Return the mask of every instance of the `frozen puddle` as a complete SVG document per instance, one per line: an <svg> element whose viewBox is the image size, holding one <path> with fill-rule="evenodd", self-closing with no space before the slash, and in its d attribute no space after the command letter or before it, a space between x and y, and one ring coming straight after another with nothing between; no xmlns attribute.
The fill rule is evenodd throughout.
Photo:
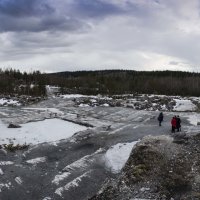
<svg viewBox="0 0 200 200"><path fill-rule="evenodd" d="M31 122L26 124L22 124L20 128L7 128L7 125L0 121L0 144L11 144L9 143L18 144L36 144L46 142L52 142L71 137L74 133L85 130L88 128L71 122L64 121L59 119L47 119L43 121L33 122Z"/></svg>

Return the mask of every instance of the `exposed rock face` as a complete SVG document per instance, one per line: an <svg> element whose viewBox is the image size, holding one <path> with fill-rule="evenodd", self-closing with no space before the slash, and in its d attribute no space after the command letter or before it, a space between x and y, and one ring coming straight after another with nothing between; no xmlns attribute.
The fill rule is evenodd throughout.
<svg viewBox="0 0 200 200"><path fill-rule="evenodd" d="M130 200L142 199L181 200L195 200L200 199L200 134L191 136L187 136L184 134L176 134L175 139L165 136L154 137L150 136L145 137L133 150L126 164L118 178L114 180L109 180L98 194L89 200L125 200L132 199Z"/></svg>

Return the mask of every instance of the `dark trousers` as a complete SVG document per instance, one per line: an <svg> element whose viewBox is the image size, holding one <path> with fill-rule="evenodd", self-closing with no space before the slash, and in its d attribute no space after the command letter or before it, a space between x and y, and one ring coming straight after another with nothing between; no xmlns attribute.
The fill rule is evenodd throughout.
<svg viewBox="0 0 200 200"><path fill-rule="evenodd" d="M177 127L173 126L172 125L172 129L171 132L174 133L175 133L175 128Z"/></svg>
<svg viewBox="0 0 200 200"><path fill-rule="evenodd" d="M177 132L181 131L181 126L179 125L177 125Z"/></svg>

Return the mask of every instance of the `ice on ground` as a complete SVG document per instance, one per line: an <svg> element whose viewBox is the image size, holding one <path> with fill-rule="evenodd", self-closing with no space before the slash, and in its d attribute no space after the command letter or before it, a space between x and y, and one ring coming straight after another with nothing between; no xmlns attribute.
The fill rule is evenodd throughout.
<svg viewBox="0 0 200 200"><path fill-rule="evenodd" d="M46 160L46 158L44 157L40 157L36 158L29 160L25 161L30 164L34 164L34 165L39 163L47 161Z"/></svg>
<svg viewBox="0 0 200 200"><path fill-rule="evenodd" d="M84 177L88 177L90 172L91 171L87 172L76 178L72 181L67 184L63 187L61 187L57 189L56 189L55 193L60 196L62 197L62 194L63 192L68 190L72 188L78 187L80 182L81 182Z"/></svg>
<svg viewBox="0 0 200 200"><path fill-rule="evenodd" d="M84 126L83 126L70 122L58 119L47 119L43 121L33 122L32 122L25 124L21 124L22 128L12 129L6 127L8 126L1 121L0 122L0 130L1 128L0 137L0 144L7 144L12 143L16 145L17 144L36 144L46 142L52 142L71 137L74 133L85 130L88 128Z"/></svg>
<svg viewBox="0 0 200 200"><path fill-rule="evenodd" d="M15 163L11 161L10 161L0 161L0 166L9 165L11 165Z"/></svg>
<svg viewBox="0 0 200 200"><path fill-rule="evenodd" d="M55 176L54 180L51 182L57 185L59 184L59 182L67 178L71 173L69 172L65 172L61 174Z"/></svg>
<svg viewBox="0 0 200 200"><path fill-rule="evenodd" d="M176 105L175 105L173 110L176 111L195 111L196 109L196 105L195 105L190 101L192 100L186 100L180 99L182 100L178 99L174 99L176 103Z"/></svg>
<svg viewBox="0 0 200 200"><path fill-rule="evenodd" d="M105 157L105 163L107 168L112 169L110 170L114 173L119 173L122 168L123 168L125 164L128 159L133 147L139 141L135 141L131 143L119 143L113 146L106 152Z"/></svg>
<svg viewBox="0 0 200 200"><path fill-rule="evenodd" d="M23 182L22 179L20 177L16 177L15 179L16 183L18 183L20 186Z"/></svg>

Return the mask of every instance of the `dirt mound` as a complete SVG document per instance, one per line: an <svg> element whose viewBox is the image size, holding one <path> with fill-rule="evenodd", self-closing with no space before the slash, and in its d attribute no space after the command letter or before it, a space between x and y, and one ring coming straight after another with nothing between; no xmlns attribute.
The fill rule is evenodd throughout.
<svg viewBox="0 0 200 200"><path fill-rule="evenodd" d="M90 200L106 200L151 199L161 199L165 200L172 199L176 200L185 199L190 200L200 199L200 147L200 134L187 136L185 134L175 135L175 139L165 136L154 137L150 136L146 137L139 143L134 148L126 164L118 178L114 180L110 180L106 183L104 185L97 195L91 198Z"/></svg>

